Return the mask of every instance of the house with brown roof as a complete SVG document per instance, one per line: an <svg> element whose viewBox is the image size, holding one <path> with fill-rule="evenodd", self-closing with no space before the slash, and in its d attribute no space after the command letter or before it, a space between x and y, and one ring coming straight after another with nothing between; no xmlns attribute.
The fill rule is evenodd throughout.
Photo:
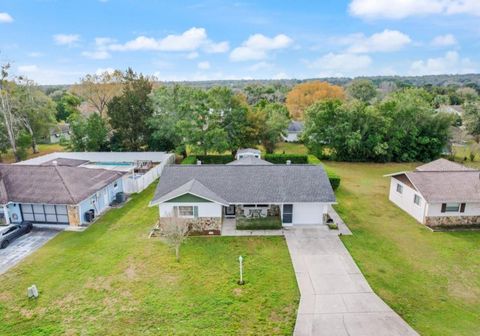
<svg viewBox="0 0 480 336"><path fill-rule="evenodd" d="M395 173L386 175L391 178L389 200L423 224L433 228L438 227L446 227L480 225L480 171L444 159L440 159L418 167L413 171Z"/></svg>
<svg viewBox="0 0 480 336"><path fill-rule="evenodd" d="M118 171L102 169L93 169L78 167L70 163L63 166L61 162L55 162L48 165L22 165L16 164L10 165L4 164L0 165L0 224L18 223L24 221L29 221L35 224L44 225L75 226L86 225L109 208L112 202L116 201L119 194L123 192L122 177L127 173Z"/></svg>

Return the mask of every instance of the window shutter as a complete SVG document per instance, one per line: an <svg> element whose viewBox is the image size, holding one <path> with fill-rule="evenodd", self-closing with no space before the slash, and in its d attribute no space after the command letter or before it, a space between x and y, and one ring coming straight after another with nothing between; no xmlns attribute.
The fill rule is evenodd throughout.
<svg viewBox="0 0 480 336"><path fill-rule="evenodd" d="M446 203L442 203L441 210L442 213L445 213L446 211Z"/></svg>
<svg viewBox="0 0 480 336"><path fill-rule="evenodd" d="M464 213L465 211L465 209L466 203L461 203L460 210L461 213Z"/></svg>
<svg viewBox="0 0 480 336"><path fill-rule="evenodd" d="M194 218L198 218L198 206L193 206L193 214Z"/></svg>

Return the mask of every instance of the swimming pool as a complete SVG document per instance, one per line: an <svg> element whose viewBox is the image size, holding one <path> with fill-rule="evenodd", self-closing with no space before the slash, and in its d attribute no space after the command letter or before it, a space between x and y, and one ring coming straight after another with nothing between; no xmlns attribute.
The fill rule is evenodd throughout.
<svg viewBox="0 0 480 336"><path fill-rule="evenodd" d="M90 164L100 166L130 166L130 167L134 166L134 163L132 162L92 162L88 164Z"/></svg>

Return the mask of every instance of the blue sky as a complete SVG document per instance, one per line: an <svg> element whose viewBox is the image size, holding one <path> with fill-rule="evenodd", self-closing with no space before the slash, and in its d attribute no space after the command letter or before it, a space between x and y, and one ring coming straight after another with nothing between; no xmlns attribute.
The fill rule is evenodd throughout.
<svg viewBox="0 0 480 336"><path fill-rule="evenodd" d="M137 71L156 76L161 80L183 80L293 78L305 78L333 76L390 75L412 75L479 72L480 66L480 0L333 0L311 1L230 1L208 0L185 1L125 0L1 0L0 5L0 62L12 61L14 73L25 75L41 84L66 84L75 82L85 74L130 67Z"/></svg>

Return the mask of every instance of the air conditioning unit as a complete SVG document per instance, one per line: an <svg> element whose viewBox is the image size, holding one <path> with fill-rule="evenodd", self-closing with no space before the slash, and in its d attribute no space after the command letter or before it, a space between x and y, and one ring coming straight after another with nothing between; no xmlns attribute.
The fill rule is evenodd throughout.
<svg viewBox="0 0 480 336"><path fill-rule="evenodd" d="M93 221L95 217L95 213L94 209L91 209L86 212L85 211L84 217L85 215L85 221L90 223L93 222Z"/></svg>
<svg viewBox="0 0 480 336"><path fill-rule="evenodd" d="M116 195L116 201L117 203L121 203L125 202L126 198L126 196L124 192L118 192Z"/></svg>

